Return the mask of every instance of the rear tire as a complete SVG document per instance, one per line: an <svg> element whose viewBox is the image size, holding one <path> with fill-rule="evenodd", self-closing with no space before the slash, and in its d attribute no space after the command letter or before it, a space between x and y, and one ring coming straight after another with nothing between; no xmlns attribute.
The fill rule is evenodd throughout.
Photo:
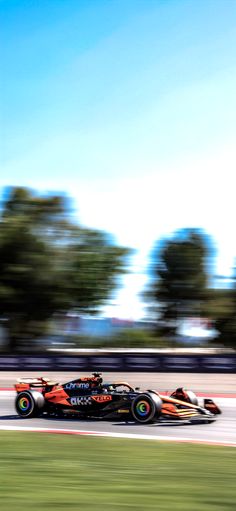
<svg viewBox="0 0 236 511"><path fill-rule="evenodd" d="M40 392L34 391L25 391L19 393L16 398L15 403L15 407L18 414L23 418L27 418L38 417L42 413L45 403L44 397Z"/></svg>
<svg viewBox="0 0 236 511"><path fill-rule="evenodd" d="M137 396L132 402L131 407L131 411L132 415L136 422L140 423L145 424L153 422L160 416L161 412L162 405L162 401L158 395L154 394L144 393Z"/></svg>

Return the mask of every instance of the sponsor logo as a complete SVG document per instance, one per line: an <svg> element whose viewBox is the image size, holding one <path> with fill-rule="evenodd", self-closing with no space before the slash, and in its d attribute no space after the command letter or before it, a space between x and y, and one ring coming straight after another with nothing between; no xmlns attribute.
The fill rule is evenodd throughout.
<svg viewBox="0 0 236 511"><path fill-rule="evenodd" d="M82 397L74 397L70 398L70 402L72 406L79 406L83 405L84 406L91 405L92 403L91 397L84 396Z"/></svg>
<svg viewBox="0 0 236 511"><path fill-rule="evenodd" d="M0 357L0 367L3 368L10 366L15 367L19 367L21 366L21 362L20 358L14 357Z"/></svg>
<svg viewBox="0 0 236 511"><path fill-rule="evenodd" d="M157 357L147 357L137 356L139 357L131 356L127 356L125 359L128 367L134 367L141 368L143 367L148 369L149 367L150 369L158 367L160 365L159 360Z"/></svg>
<svg viewBox="0 0 236 511"><path fill-rule="evenodd" d="M78 389L85 389L83 390L89 389L89 383L77 383L79 384L72 382L69 383L65 385L65 389L69 390Z"/></svg>
<svg viewBox="0 0 236 511"><path fill-rule="evenodd" d="M122 359L119 357L113 357L107 356L105 357L99 356L95 357L91 357L91 362L93 366L111 368L121 368L122 366Z"/></svg>
<svg viewBox="0 0 236 511"><path fill-rule="evenodd" d="M76 386L79 388L84 389L88 389L90 385L88 384L90 383L80 383Z"/></svg>
<svg viewBox="0 0 236 511"><path fill-rule="evenodd" d="M164 366L168 368L190 368L197 367L198 365L198 359L195 357L188 357L182 356L184 357L178 356L172 356L168 357L164 357Z"/></svg>
<svg viewBox="0 0 236 511"><path fill-rule="evenodd" d="M20 365L27 366L31 368L33 367L38 368L47 368L51 367L51 359L47 357L30 357L25 356L27 357L23 357L23 359L19 359L19 361Z"/></svg>
<svg viewBox="0 0 236 511"><path fill-rule="evenodd" d="M235 362L235 358L227 357L221 357L223 356L217 357L212 356L210 357L203 357L202 362L202 363L204 367L212 369L212 368L217 369L217 368L221 369L225 369L229 370L234 368Z"/></svg>
<svg viewBox="0 0 236 511"><path fill-rule="evenodd" d="M107 402L112 400L112 396L110 395L95 395L97 396L92 396L92 399L97 402L100 403L102 403Z"/></svg>
<svg viewBox="0 0 236 511"><path fill-rule="evenodd" d="M66 356L68 357L59 356L57 357L55 357L54 362L55 367L68 367L70 370L72 366L73 367L79 368L79 367L83 368L86 364L86 362L85 357L72 357Z"/></svg>
<svg viewBox="0 0 236 511"><path fill-rule="evenodd" d="M71 382L65 385L65 389L71 390L72 389L76 389L77 387L78 386L74 383Z"/></svg>

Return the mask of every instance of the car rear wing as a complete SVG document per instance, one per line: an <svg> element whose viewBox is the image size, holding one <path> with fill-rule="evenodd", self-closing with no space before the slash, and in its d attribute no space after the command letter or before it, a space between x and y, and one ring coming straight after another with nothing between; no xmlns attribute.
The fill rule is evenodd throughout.
<svg viewBox="0 0 236 511"><path fill-rule="evenodd" d="M34 377L23 377L17 379L17 383L15 384L15 388L17 392L21 392L25 390L29 390L32 388L40 388L48 386L56 385L57 383L47 378L41 377L36 378Z"/></svg>

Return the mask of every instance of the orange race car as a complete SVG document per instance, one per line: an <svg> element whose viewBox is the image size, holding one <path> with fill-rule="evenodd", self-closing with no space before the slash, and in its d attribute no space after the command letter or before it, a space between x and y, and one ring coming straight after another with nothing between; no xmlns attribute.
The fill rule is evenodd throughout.
<svg viewBox="0 0 236 511"><path fill-rule="evenodd" d="M192 422L212 422L221 411L212 399L204 399L201 407L197 397L192 391L179 388L169 395L163 395L154 390L146 390L142 391L138 388L133 388L129 383L118 381L104 384L101 373L93 373L92 376L83 377L61 384L42 377L36 378L22 378L18 380L15 387L17 394L15 404L17 413L23 418L42 416L46 414L57 416L76 416L80 418L125 419L144 424L155 422L161 422L178 421L178 423Z"/></svg>

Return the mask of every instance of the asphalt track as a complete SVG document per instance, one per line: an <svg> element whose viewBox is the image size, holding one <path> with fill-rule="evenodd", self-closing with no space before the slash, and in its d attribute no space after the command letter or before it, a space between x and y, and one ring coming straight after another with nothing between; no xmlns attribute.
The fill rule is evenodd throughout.
<svg viewBox="0 0 236 511"><path fill-rule="evenodd" d="M139 386L143 389L152 388L162 392L171 391L178 387L184 386L186 388L190 389L196 393L229 395L236 397L236 374L228 373L221 374L217 373L183 373L131 372L127 373L113 372L103 372L103 377L104 381L127 381L134 386ZM0 371L0 388L12 388L18 377L26 376L27 377L32 376L33 377L42 376L50 378L58 382L63 382L75 379L82 375L86 377L89 373L68 372L44 371L22 371L21 373L12 371Z"/></svg>
<svg viewBox="0 0 236 511"><path fill-rule="evenodd" d="M162 375L153 373L113 374L104 373L104 379L121 380L127 380L132 384L139 384L143 388L154 388L162 392L166 390L172 390L181 383L195 391L197 385L201 395L211 396L219 393L215 400L222 410L222 415L218 416L216 422L209 424L180 424L171 423L167 424L141 425L130 422L129 423L113 421L44 418L32 419L22 419L16 415L14 407L14 398L15 394L13 390L9 390L18 375L7 373L0 373L0 387L5 389L0 392L0 430L7 429L16 429L29 431L36 430L62 433L103 435L133 438L143 438L184 442L188 441L215 444L232 445L236 446L236 375L217 375L217 380L214 385L215 375L174 374ZM58 374L60 381L67 381L79 376L71 373ZM165 383L172 383L173 385L167 387ZM187 386L185 380L186 375L188 379ZM47 373L43 376L52 376ZM31 373L33 377L36 373Z"/></svg>

